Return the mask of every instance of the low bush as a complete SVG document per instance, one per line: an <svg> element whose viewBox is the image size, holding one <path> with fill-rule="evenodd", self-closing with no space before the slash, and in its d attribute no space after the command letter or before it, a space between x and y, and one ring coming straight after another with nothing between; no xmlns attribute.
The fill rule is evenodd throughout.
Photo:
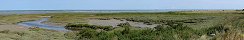
<svg viewBox="0 0 244 40"><path fill-rule="evenodd" d="M0 31L0 33L9 33L10 30L2 30L4 31Z"/></svg>
<svg viewBox="0 0 244 40"><path fill-rule="evenodd" d="M128 22L124 23L121 23L116 26L118 26L122 27L131 26Z"/></svg>
<svg viewBox="0 0 244 40"><path fill-rule="evenodd" d="M88 27L92 25L88 25L86 24L80 25L82 24L74 25L70 25L73 26L73 27L76 26L79 28L85 27L86 25L86 28L81 29L79 33L77 35L79 40L83 39L98 40L174 40L181 39L188 40L195 37L196 36L191 36L194 35L198 35L196 31L186 26L182 26L182 24L180 23L173 22L166 24L170 27L161 26L157 26L155 29L151 28L142 29L138 28L131 27L129 23L122 23L117 26L121 26L120 27L111 29L112 30L104 31L100 31L100 32L93 28L90 28ZM117 30L119 29L121 29L119 28L124 28L120 31Z"/></svg>
<svg viewBox="0 0 244 40"><path fill-rule="evenodd" d="M113 27L111 26L100 26L94 25L82 24L69 24L65 26L66 29L73 30L81 30L83 28L88 28L95 29L99 29L108 30L106 31L113 29Z"/></svg>

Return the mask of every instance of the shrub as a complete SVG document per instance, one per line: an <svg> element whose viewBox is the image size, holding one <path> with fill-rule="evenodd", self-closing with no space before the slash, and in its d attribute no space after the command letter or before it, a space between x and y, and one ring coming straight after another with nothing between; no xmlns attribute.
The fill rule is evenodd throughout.
<svg viewBox="0 0 244 40"><path fill-rule="evenodd" d="M226 32L226 31L230 29L228 28L227 28L222 25L216 25L216 26L208 28L207 31L206 29L207 34L211 35L209 34L214 34L218 32Z"/></svg>
<svg viewBox="0 0 244 40"><path fill-rule="evenodd" d="M84 29L81 30L83 31L80 31L78 35L79 35L79 39L86 38L92 38L97 36L98 32L96 32L96 30L88 28Z"/></svg>
<svg viewBox="0 0 244 40"><path fill-rule="evenodd" d="M196 38L205 34L212 31L220 31L224 29L221 27L217 27L211 28L207 30L195 30L189 27L185 26L184 26L182 22L179 22L171 20L164 20L165 24L158 25L158 26L153 29L151 28L144 29L136 28L131 27L131 26L128 22L124 23L119 23L121 24L117 25L121 27L113 28L109 27L111 26L100 26L84 24L68 25L65 27L84 28L79 30L81 31L77 34L79 38L79 39L83 39L100 40L178 40L176 39L181 40L188 40ZM97 31L97 29L102 29L107 31ZM120 31L115 31L118 30L117 28L124 28L119 30L122 30Z"/></svg>
<svg viewBox="0 0 244 40"><path fill-rule="evenodd" d="M0 33L9 33L11 31L9 30L2 30L4 31L0 31Z"/></svg>
<svg viewBox="0 0 244 40"><path fill-rule="evenodd" d="M106 31L113 29L113 27L111 26L100 26L94 25L82 24L68 24L70 25L66 25L65 28L71 30L82 30L82 28L88 28L95 29L99 29L108 30Z"/></svg>
<svg viewBox="0 0 244 40"><path fill-rule="evenodd" d="M129 26L122 26L125 28L122 32L122 34L128 34L130 30Z"/></svg>
<svg viewBox="0 0 244 40"><path fill-rule="evenodd" d="M116 26L124 27L127 27L132 26L127 22L125 23L121 23Z"/></svg>

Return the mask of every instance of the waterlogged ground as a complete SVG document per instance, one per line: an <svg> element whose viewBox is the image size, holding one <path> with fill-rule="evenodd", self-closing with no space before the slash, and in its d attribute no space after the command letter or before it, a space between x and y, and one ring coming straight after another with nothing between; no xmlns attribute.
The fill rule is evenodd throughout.
<svg viewBox="0 0 244 40"><path fill-rule="evenodd" d="M49 18L41 18L43 19L32 21L30 21L18 23L18 25L29 27L35 27L47 29L51 30L64 31L68 31L70 30L66 30L63 26L57 26L45 24L42 23L49 20L47 19Z"/></svg>
<svg viewBox="0 0 244 40"><path fill-rule="evenodd" d="M0 22L0 40L73 40L75 39L70 39L66 38L64 34L66 33L62 32L61 32L50 30L39 28L29 29L29 26L17 25L18 23L25 22L29 21L40 20L41 17L38 17L43 15L39 14L20 14L18 15L0 15L0 19L1 17Z"/></svg>

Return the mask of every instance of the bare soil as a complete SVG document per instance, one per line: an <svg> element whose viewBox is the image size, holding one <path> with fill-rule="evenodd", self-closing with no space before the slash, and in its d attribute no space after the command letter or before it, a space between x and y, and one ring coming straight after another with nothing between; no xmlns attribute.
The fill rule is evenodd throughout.
<svg viewBox="0 0 244 40"><path fill-rule="evenodd" d="M127 23L125 22L131 23L129 24L135 27L147 27L152 28L157 26L159 24L155 24L149 25L145 24L142 22L135 22L123 20L124 21L120 20L113 19L107 20L103 20L93 19L89 19L88 24L95 25L105 26L109 26L118 27L117 25L121 23Z"/></svg>

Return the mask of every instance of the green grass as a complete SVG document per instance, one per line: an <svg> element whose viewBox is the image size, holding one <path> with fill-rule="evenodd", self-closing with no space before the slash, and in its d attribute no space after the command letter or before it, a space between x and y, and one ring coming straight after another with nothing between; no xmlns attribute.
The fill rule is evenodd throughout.
<svg viewBox="0 0 244 40"><path fill-rule="evenodd" d="M30 29L32 30L22 31L10 31L8 30L0 31L0 39L3 40L75 40L73 39L65 38L67 37L63 34L66 34L64 32L50 31L49 31L45 29Z"/></svg>
<svg viewBox="0 0 244 40"><path fill-rule="evenodd" d="M131 26L128 24L123 24L125 25L121 25L121 27L115 28L113 30L105 31L96 31L99 29L93 28L89 28L83 27L77 35L78 35L78 39L83 39L98 40L117 40L115 39L120 40L176 40L175 36L176 37L180 39L190 40L188 39L192 38L192 34L193 35L201 36L197 34L198 32L188 27L185 27L181 25L177 25L173 26L173 25L169 27L165 28L157 28L160 27L164 27L162 26L158 26L158 27L154 29L150 28L145 28L141 29L139 28L135 28ZM80 24L76 26L71 26L74 27L81 28L79 27L80 25ZM173 22L172 24L174 24Z"/></svg>
<svg viewBox="0 0 244 40"><path fill-rule="evenodd" d="M60 24L76 28L79 28L74 32L70 32L66 33L58 32L48 31L41 29L27 31L19 32L12 32L7 30L3 31L0 31L0 39L5 39L7 40L12 39L31 40L36 39L53 40L57 39L58 40L70 39L83 40L89 40L87 39L94 40L193 40L204 39L208 40L212 39L215 40L232 39L229 37L234 37L241 39L242 37L236 35L243 35L244 33L240 32L243 30L244 16L241 12L234 11L228 12L223 12L220 11L216 12L169 12L165 12L145 13L139 13L141 12L135 13L126 13L128 12L122 13L95 13L91 14L87 13L62 13L58 14L54 13L48 14L34 14L14 15L10 15L4 16L6 15L1 15L0 18L2 18L0 21L3 25L6 24L15 24L19 22L34 20L37 20L41 18L37 16L52 16L49 20L48 22L55 23L60 23ZM161 24L154 28L138 28L127 25L128 26L124 26L112 28L109 26L101 26L85 24L89 21L89 18L96 18L121 19L125 19L129 21L137 22L141 22L155 24ZM74 24L73 26L67 25L69 24ZM217 34L214 36L210 34L212 34ZM110 30L105 30L108 29Z"/></svg>
<svg viewBox="0 0 244 40"><path fill-rule="evenodd" d="M2 24L15 24L19 22L28 21L37 20L41 18L37 16L41 16L43 15L31 14L17 14L15 15L0 15L1 20L0 18L1 25Z"/></svg>
<svg viewBox="0 0 244 40"><path fill-rule="evenodd" d="M88 15L95 15L93 16L82 16L85 18L117 18L126 19L130 21L139 22L150 22L152 23L165 25L167 26L159 26L154 29L150 28L140 28L128 27L130 28L124 27L119 27L109 31L96 31L99 29L89 29L91 28L86 29L82 29L80 33L78 33L79 40L80 39L88 39L95 40L99 39L106 40L117 40L115 39L122 40L195 40L200 39L205 35L211 39L211 34L222 35L217 33L222 33L226 32L232 28L235 28L233 27L226 27L232 25L237 25L232 21L239 20L241 19L231 19L234 18L239 18L243 17L243 15L238 13L239 14L235 14L217 13L212 14L208 13L177 13L177 12L175 13L136 13L132 14L130 13L126 13L108 14L85 14ZM195 22L193 23L183 23L185 22ZM175 24L180 23L177 25L172 25L170 24ZM214 38L217 38L219 36L214 36ZM169 23L172 22L174 23ZM87 31L82 31L85 30ZM77 13L76 15L78 15Z"/></svg>

